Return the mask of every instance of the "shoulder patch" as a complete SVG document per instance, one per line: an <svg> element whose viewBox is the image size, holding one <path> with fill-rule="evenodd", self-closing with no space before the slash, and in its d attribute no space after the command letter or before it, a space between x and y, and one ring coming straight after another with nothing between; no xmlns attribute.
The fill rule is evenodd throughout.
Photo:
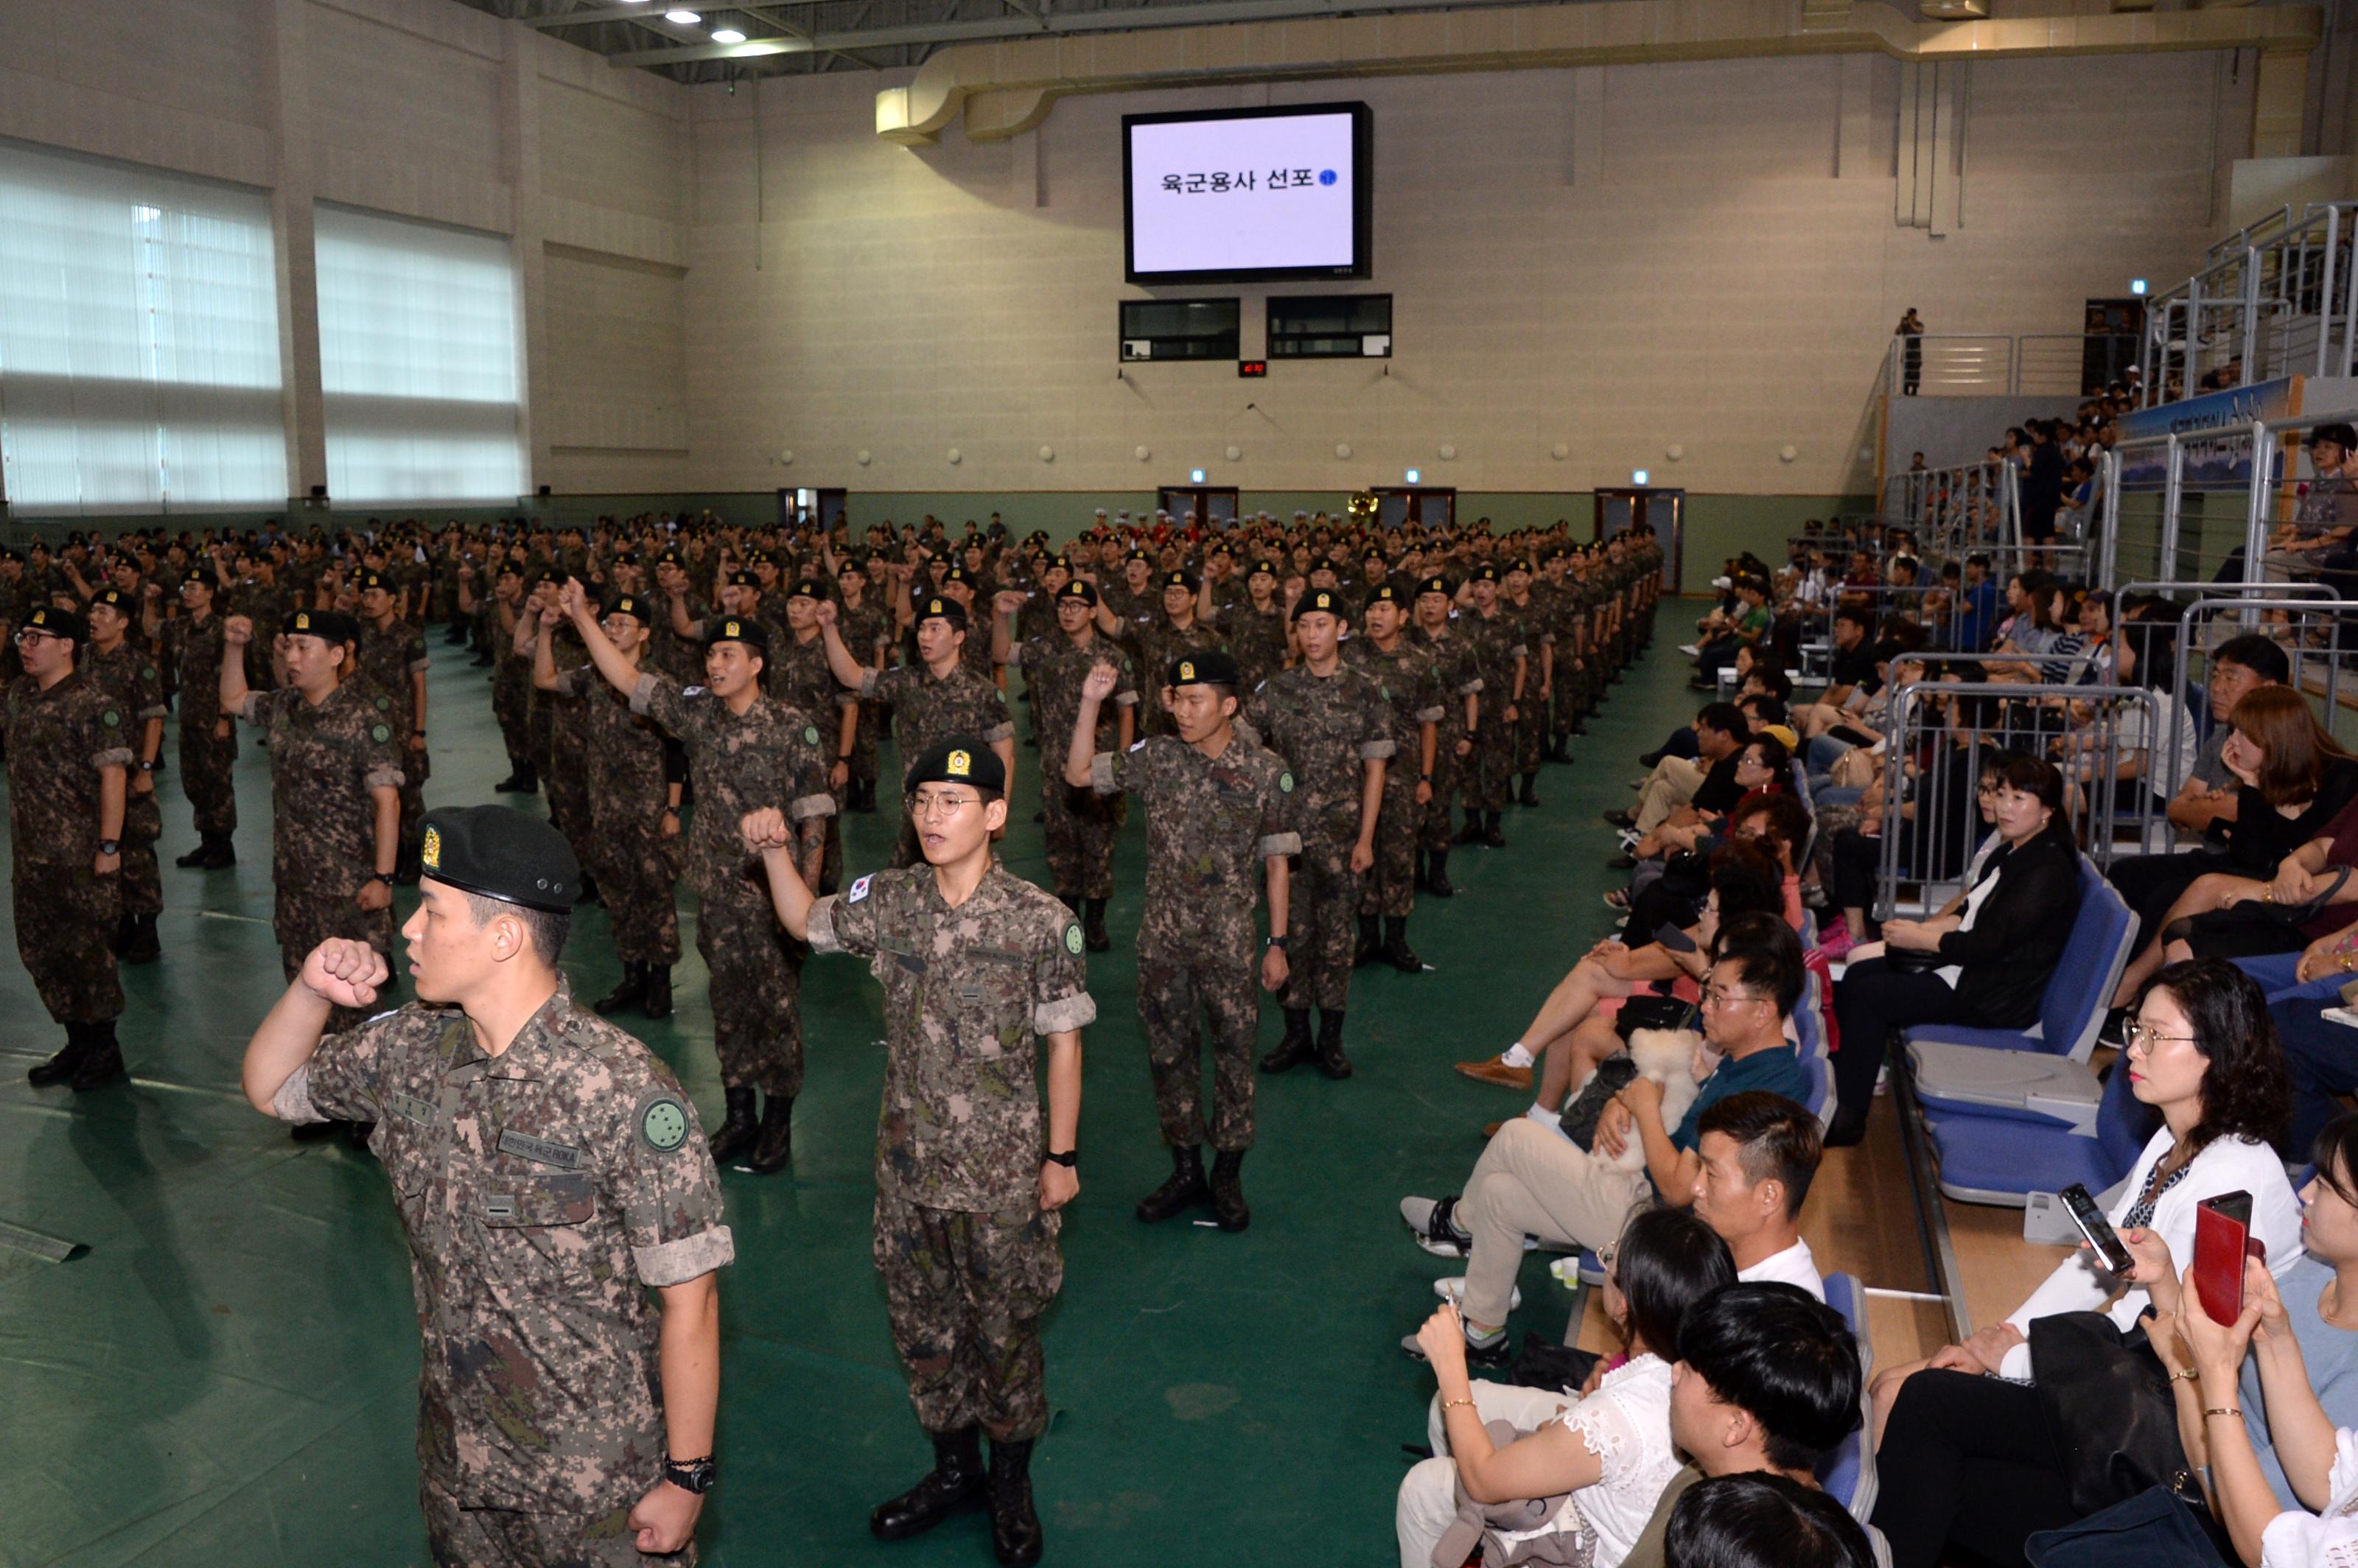
<svg viewBox="0 0 2358 1568"><path fill-rule="evenodd" d="M638 1134L650 1149L662 1154L676 1152L687 1141L691 1119L685 1105L676 1096L667 1092L660 1092L643 1102L635 1119Z"/></svg>
<svg viewBox="0 0 2358 1568"><path fill-rule="evenodd" d="M101 714L101 724L109 729L118 729L122 724L121 715L117 709L109 708Z"/></svg>
<svg viewBox="0 0 2358 1568"><path fill-rule="evenodd" d="M865 899L871 892L873 874L861 876L855 880L845 895L845 903L856 903Z"/></svg>
<svg viewBox="0 0 2358 1568"><path fill-rule="evenodd" d="M682 687L680 695L684 697L692 697L703 695L707 688L701 685L690 685Z"/></svg>
<svg viewBox="0 0 2358 1568"><path fill-rule="evenodd" d="M1085 943L1081 927L1077 925L1068 925L1065 934L1065 945L1068 952L1076 957L1084 953Z"/></svg>
<svg viewBox="0 0 2358 1568"><path fill-rule="evenodd" d="M373 725L370 732L372 741L381 744L390 741L391 732L389 727L382 723Z"/></svg>
<svg viewBox="0 0 2358 1568"><path fill-rule="evenodd" d="M1142 751L1147 746L1147 739L1142 737L1134 741L1128 749L1131 753Z"/></svg>
<svg viewBox="0 0 2358 1568"><path fill-rule="evenodd" d="M379 712L390 712L392 706L392 698L386 695L379 695L375 699L375 707Z"/></svg>
<svg viewBox="0 0 2358 1568"><path fill-rule="evenodd" d="M1278 782L1281 793L1291 794L1295 787L1293 776L1290 771L1281 772Z"/></svg>
<svg viewBox="0 0 2358 1568"><path fill-rule="evenodd" d="M147 665L143 670L142 679L149 681L154 681L159 679L159 673L156 666Z"/></svg>
<svg viewBox="0 0 2358 1568"><path fill-rule="evenodd" d="M805 743L815 747L820 742L820 733L817 726L806 726L804 735Z"/></svg>

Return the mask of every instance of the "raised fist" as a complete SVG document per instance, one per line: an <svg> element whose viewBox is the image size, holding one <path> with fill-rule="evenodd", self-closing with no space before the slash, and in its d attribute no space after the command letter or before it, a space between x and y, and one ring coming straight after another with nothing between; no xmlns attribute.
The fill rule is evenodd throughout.
<svg viewBox="0 0 2358 1568"><path fill-rule="evenodd" d="M223 636L225 643L233 647L242 647L252 640L254 630L251 618L243 615L233 615L225 619L223 626Z"/></svg>
<svg viewBox="0 0 2358 1568"><path fill-rule="evenodd" d="M1115 691L1119 679L1119 671L1113 665L1099 663L1093 666L1084 682L1082 695L1085 700L1101 702Z"/></svg>
<svg viewBox="0 0 2358 1568"><path fill-rule="evenodd" d="M352 939L331 938L321 943L306 958L299 978L308 988L333 1006L357 1010L373 1004L390 972L385 957L367 943Z"/></svg>
<svg viewBox="0 0 2358 1568"><path fill-rule="evenodd" d="M756 853L789 847L791 840L788 827L783 812L774 807L764 807L746 814L741 821L741 836L748 850Z"/></svg>

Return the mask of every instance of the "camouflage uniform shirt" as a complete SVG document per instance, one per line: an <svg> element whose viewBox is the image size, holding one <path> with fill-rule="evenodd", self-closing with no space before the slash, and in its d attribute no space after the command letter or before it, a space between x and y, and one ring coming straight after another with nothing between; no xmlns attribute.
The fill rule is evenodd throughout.
<svg viewBox="0 0 2358 1568"><path fill-rule="evenodd" d="M977 736L987 745L1012 738L1014 731L1003 695L995 684L962 664L945 678L936 678L925 665L920 664L871 673L859 689L860 698L889 703L893 707L892 734L904 764L911 763L936 741L960 733Z"/></svg>
<svg viewBox="0 0 2358 1568"><path fill-rule="evenodd" d="M83 674L72 674L44 691L31 676L19 676L9 687L6 699L5 749L16 876L21 882L34 865L88 874L98 849L103 769L134 765L129 717Z"/></svg>
<svg viewBox="0 0 2358 1568"><path fill-rule="evenodd" d="M1037 1084L1036 1036L1079 1030L1097 1016L1087 989L1083 935L1070 910L1054 896L994 863L962 905L948 906L931 866L886 871L860 878L844 893L819 899L809 912L807 933L813 952L865 956L884 990L888 1051L875 1173L879 1196L935 1209L1020 1216L1035 1210L1046 1134Z"/></svg>
<svg viewBox="0 0 2358 1568"><path fill-rule="evenodd" d="M803 862L836 808L827 783L831 752L823 750L817 726L801 711L767 697L758 697L741 717L705 687L683 687L667 676L643 672L630 698L630 711L646 716L684 744L697 803L688 837L688 882L701 897L714 897L746 883L766 888L758 857L746 852L739 830L745 813L773 806L799 827Z"/></svg>
<svg viewBox="0 0 2358 1568"><path fill-rule="evenodd" d="M424 1476L455 1495L460 1506L595 1517L633 1502L660 1477L665 1439L658 1404L657 1313L648 1290L688 1282L734 1260L719 1179L695 1114L670 1071L636 1039L577 1006L562 983L498 1057L488 1055L460 1010L416 1002L331 1036L276 1092L273 1113L290 1123L336 1119L375 1123L369 1143L387 1174L409 1245L423 1354L417 1452Z"/></svg>
<svg viewBox="0 0 2358 1568"><path fill-rule="evenodd" d="M403 779L398 739L392 726L356 685L345 682L315 707L293 687L248 694L240 716L267 730L272 774L274 880L280 889L353 896L374 871L374 809L371 791L399 788Z"/></svg>
<svg viewBox="0 0 2358 1568"><path fill-rule="evenodd" d="M1297 825L1305 837L1316 831L1346 844L1357 836L1366 761L1390 760L1396 750L1390 726L1390 705L1375 678L1346 663L1332 676L1317 677L1305 665L1272 675L1254 695L1249 718L1264 742L1291 766L1299 793Z"/></svg>
<svg viewBox="0 0 2358 1568"><path fill-rule="evenodd" d="M1149 853L1145 908L1138 946L1141 959L1217 962L1250 961L1254 946L1253 917L1262 864L1271 857L1299 853L1303 845L1292 820L1295 780L1281 759L1262 747L1235 737L1217 759L1207 756L1174 735L1140 740L1125 752L1098 752L1092 761L1092 787L1103 795L1125 791L1137 795L1146 807Z"/></svg>

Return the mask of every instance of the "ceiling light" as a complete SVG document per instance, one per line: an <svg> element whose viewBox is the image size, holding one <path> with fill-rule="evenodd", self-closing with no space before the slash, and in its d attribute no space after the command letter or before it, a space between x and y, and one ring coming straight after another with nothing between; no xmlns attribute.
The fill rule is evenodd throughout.
<svg viewBox="0 0 2358 1568"><path fill-rule="evenodd" d="M714 41L725 45L732 45L746 42L746 35L740 29L732 26L722 26L713 29L710 35Z"/></svg>
<svg viewBox="0 0 2358 1568"><path fill-rule="evenodd" d="M681 26L692 26L701 22L702 18L700 14L692 10L680 8L666 11L665 15L665 20Z"/></svg>

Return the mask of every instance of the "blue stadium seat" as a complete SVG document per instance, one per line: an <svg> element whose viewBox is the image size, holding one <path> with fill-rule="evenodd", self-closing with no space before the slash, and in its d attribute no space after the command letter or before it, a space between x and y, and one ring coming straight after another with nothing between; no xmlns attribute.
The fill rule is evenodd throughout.
<svg viewBox="0 0 2358 1568"><path fill-rule="evenodd" d="M1974 1114L1971 1110L1926 1112L1926 1125L1938 1155L1940 1189L1957 1201L2023 1207L2030 1192L2054 1192L2077 1182L2093 1194L2104 1193L2128 1175L2153 1129L2156 1114L2131 1096L2127 1072L2116 1068L2104 1084L2091 1130L2085 1133L2054 1123L2040 1125L2016 1116Z"/></svg>
<svg viewBox="0 0 2358 1568"><path fill-rule="evenodd" d="M1864 1287L1854 1275L1835 1272L1824 1278L1827 1303L1841 1314L1858 1343L1862 1374L1861 1420L1858 1427L1819 1465L1816 1475L1822 1487L1864 1525L1870 1520L1879 1490L1872 1443L1871 1401L1863 1381L1873 1370L1872 1341L1866 1317Z"/></svg>
<svg viewBox="0 0 2358 1568"><path fill-rule="evenodd" d="M2083 858L2081 864L2082 905L2069 939L2047 989L2036 1032L1981 1029L1948 1024L1923 1025L1905 1032L1917 1095L1930 1115L1952 1112L2006 1116L2042 1125L2062 1125L2086 1131L2093 1123L2099 1091L2088 1061L2134 939L2134 918L2120 896Z"/></svg>

